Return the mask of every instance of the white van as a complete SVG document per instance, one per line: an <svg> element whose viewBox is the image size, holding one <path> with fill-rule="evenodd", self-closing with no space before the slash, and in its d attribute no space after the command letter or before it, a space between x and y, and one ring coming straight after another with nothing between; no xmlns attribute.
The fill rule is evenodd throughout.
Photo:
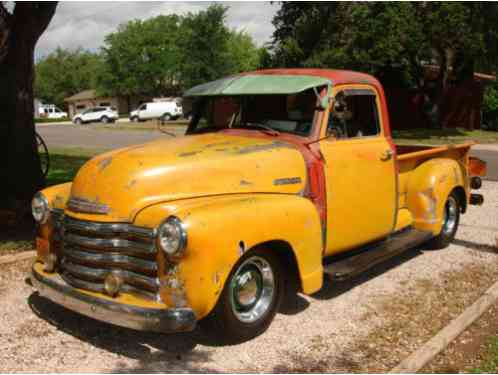
<svg viewBox="0 0 498 375"><path fill-rule="evenodd" d="M38 110L38 117L42 118L57 119L67 118L68 116L67 112L62 111L58 107L53 104L40 104Z"/></svg>
<svg viewBox="0 0 498 375"><path fill-rule="evenodd" d="M138 108L130 113L129 117L131 121L135 122L159 118L165 121L173 120L179 118L182 114L182 107L178 105L176 101L162 101L158 102L150 102L141 104Z"/></svg>

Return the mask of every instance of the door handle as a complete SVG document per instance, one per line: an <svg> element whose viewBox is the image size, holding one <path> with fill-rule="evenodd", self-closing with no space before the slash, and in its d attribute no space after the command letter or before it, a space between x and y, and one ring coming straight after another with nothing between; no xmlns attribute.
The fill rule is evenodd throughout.
<svg viewBox="0 0 498 375"><path fill-rule="evenodd" d="M393 151L391 149L387 149L389 150L386 150L381 154L380 159L382 161L387 161L391 159L393 155Z"/></svg>

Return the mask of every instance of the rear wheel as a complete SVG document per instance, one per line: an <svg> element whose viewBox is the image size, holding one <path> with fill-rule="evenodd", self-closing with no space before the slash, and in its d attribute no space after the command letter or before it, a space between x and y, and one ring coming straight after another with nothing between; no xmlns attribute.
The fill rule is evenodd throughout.
<svg viewBox="0 0 498 375"><path fill-rule="evenodd" d="M445 204L443 215L443 223L442 228L440 234L432 239L429 244L432 248L437 249L441 249L447 247L453 240L456 234L458 228L461 209L459 200L457 195L454 191L448 198Z"/></svg>
<svg viewBox="0 0 498 375"><path fill-rule="evenodd" d="M279 260L274 254L258 249L243 257L234 268L226 282L222 294L210 315L201 323L217 336L222 335L223 340L228 343L238 343L252 338L264 332L272 321L281 304L282 300L284 283L283 274Z"/></svg>

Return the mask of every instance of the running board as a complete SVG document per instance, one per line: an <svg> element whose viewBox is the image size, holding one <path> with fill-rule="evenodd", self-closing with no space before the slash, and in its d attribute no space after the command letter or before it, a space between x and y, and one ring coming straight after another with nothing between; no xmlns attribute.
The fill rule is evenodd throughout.
<svg viewBox="0 0 498 375"><path fill-rule="evenodd" d="M357 250L331 257L325 260L324 269L324 273L336 280L343 280L354 276L374 266L407 250L415 247L429 240L433 235L432 233L409 228L401 231L392 235L386 239Z"/></svg>

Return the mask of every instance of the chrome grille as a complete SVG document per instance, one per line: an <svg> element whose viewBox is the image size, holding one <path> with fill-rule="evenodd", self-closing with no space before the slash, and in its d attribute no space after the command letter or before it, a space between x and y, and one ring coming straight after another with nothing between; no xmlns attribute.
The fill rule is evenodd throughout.
<svg viewBox="0 0 498 375"><path fill-rule="evenodd" d="M123 223L101 223L78 220L67 216L54 215L54 229L62 243L62 247L59 268L60 275L67 283L75 287L97 292L104 292L104 280L111 273L119 275L123 281L121 291L154 300L158 299L159 284L157 274L156 250L154 242L155 234L154 230Z"/></svg>

